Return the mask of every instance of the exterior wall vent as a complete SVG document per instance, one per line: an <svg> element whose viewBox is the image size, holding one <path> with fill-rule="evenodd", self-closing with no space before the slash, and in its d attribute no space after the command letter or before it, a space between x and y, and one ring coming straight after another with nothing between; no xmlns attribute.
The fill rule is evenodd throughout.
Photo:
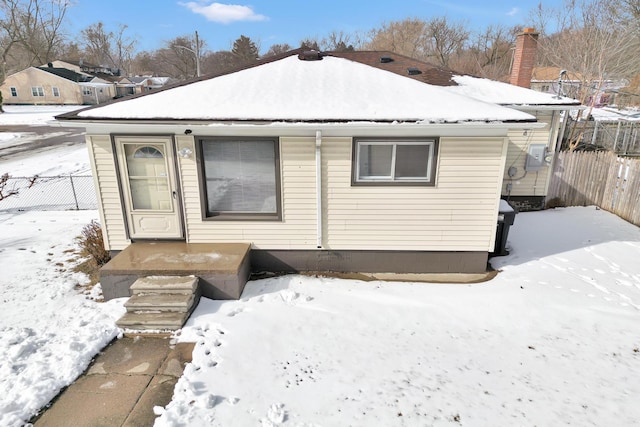
<svg viewBox="0 0 640 427"><path fill-rule="evenodd" d="M323 53L318 51L312 50L308 50L310 51L304 51L298 55L299 60L310 61L322 60L323 56Z"/></svg>
<svg viewBox="0 0 640 427"><path fill-rule="evenodd" d="M394 59L392 57L388 56L381 56L380 59L380 63L389 63L394 61Z"/></svg>
<svg viewBox="0 0 640 427"><path fill-rule="evenodd" d="M409 67L408 69L407 67L407 71L409 75L415 75L422 74L422 71L417 68L413 67Z"/></svg>

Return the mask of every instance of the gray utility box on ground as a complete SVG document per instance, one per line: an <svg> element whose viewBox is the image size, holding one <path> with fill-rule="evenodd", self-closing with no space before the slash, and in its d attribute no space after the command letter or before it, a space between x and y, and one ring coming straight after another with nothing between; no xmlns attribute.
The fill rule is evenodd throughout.
<svg viewBox="0 0 640 427"><path fill-rule="evenodd" d="M507 251L506 246L510 226L514 224L516 211L506 200L500 200L500 204L496 234L496 239L494 247L494 251L489 255L494 256L505 256L509 254L509 251Z"/></svg>

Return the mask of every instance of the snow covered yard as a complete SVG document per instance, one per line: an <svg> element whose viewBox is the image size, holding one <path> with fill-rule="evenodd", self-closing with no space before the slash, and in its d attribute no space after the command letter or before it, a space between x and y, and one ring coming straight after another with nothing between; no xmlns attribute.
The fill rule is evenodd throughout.
<svg viewBox="0 0 640 427"><path fill-rule="evenodd" d="M3 105L4 113L0 114L0 125L40 125L52 121L54 116L68 112L77 110L85 106L71 105Z"/></svg>
<svg viewBox="0 0 640 427"><path fill-rule="evenodd" d="M0 334L0 426L20 426L83 372L95 354L99 351L119 333L113 322L124 312L122 300L99 304L91 299L99 292L97 287L93 294L85 295L80 287L89 281L85 274L72 272L77 261L75 237L80 235L82 228L98 216L97 211L31 212L5 212L0 213ZM13 175L66 174L89 170L89 163L86 146L72 147L62 146L36 152L0 159L0 172ZM64 107L4 106L7 113L0 114L0 125L25 124L35 125L44 123L55 115L71 109ZM31 137L18 133L0 133L0 145L8 146L23 143Z"/></svg>
<svg viewBox="0 0 640 427"><path fill-rule="evenodd" d="M493 259L494 267L503 270L493 281L472 285L372 282L293 276L249 282L241 300L222 302L203 299L178 339L197 342L193 361L176 387L176 394L155 425L165 426L291 425L300 426L355 425L433 425L502 426L525 425L633 426L640 420L640 329L640 229L604 211L591 207L518 214L510 236L511 256Z"/></svg>
<svg viewBox="0 0 640 427"><path fill-rule="evenodd" d="M89 280L83 273L73 273L75 244L74 239L85 225L97 217L97 211L31 212L12 214L0 212L0 336L0 426L20 426L83 372L93 357L97 353L119 333L113 322L124 312L122 299L98 304L78 288Z"/></svg>
<svg viewBox="0 0 640 427"><path fill-rule="evenodd" d="M292 276L248 282L242 301L212 301L203 299L177 340L197 342L194 357L177 386L174 399L166 409L157 408L159 426L289 425L294 426L372 425L469 426L557 425L632 426L640 421L640 328L640 230L604 211L591 207L518 214L510 235L511 256L493 259L493 266L502 271L491 282L469 285L375 282ZM121 300L97 304L76 288L87 280L83 275L71 272L71 250L82 227L98 216L95 211L0 213L0 389L0 425L19 426L81 372L91 359L118 331L113 322L124 312ZM0 160L0 169L13 174L33 175L53 166L66 174L89 167L85 147L66 152L54 150ZM29 123L26 117L0 115L0 125L9 117L16 123ZM13 144L20 136L0 136L0 143ZM40 117L28 108L22 113Z"/></svg>

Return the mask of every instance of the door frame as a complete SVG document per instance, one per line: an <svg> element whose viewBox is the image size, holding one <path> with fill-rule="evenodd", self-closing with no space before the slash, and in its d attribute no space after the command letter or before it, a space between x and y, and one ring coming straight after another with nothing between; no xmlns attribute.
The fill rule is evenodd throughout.
<svg viewBox="0 0 640 427"><path fill-rule="evenodd" d="M132 242L137 241L185 241L186 237L180 174L178 164L175 135L171 134L135 134L113 133L110 136L115 170L122 210L126 238ZM156 138L168 148L166 153L169 179L170 184L173 188L171 191L176 195L172 199L174 203L174 207L178 228L179 236L175 237L132 237L131 232L129 201L127 195L129 191L125 192L124 186L128 184L124 181L126 177L122 175L120 163L121 158L119 146L122 145L122 139L128 140L124 142L135 142L137 138L142 144L148 141ZM121 160L126 164L126 158Z"/></svg>

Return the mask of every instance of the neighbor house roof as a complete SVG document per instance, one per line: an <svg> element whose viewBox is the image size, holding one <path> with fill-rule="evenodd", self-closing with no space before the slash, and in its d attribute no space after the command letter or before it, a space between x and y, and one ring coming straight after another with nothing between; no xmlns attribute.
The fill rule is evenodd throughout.
<svg viewBox="0 0 640 427"><path fill-rule="evenodd" d="M552 66L544 66L542 67L534 67L532 75L532 81L539 82L557 82L560 76L560 74L563 70L561 68ZM563 78L564 81L581 81L583 78L581 74L579 73L565 71Z"/></svg>
<svg viewBox="0 0 640 427"><path fill-rule="evenodd" d="M559 106L580 105L579 101L570 98L560 97L489 79L466 75L412 58L387 51L354 51L352 52L331 52L332 55L350 59L356 61L411 78L429 84L443 86L447 91L467 96L483 101L506 106Z"/></svg>
<svg viewBox="0 0 640 427"><path fill-rule="evenodd" d="M93 77L82 74L76 72L65 68L45 67L36 67L41 70L58 76L74 82L86 82L90 81Z"/></svg>
<svg viewBox="0 0 640 427"><path fill-rule="evenodd" d="M426 84L344 58L317 55L322 59L312 60L301 60L296 51L232 73L205 78L189 83L61 116L62 119L147 120L168 120L290 122L409 122L432 123L489 122L535 121L534 117L528 114L447 91L442 87Z"/></svg>

